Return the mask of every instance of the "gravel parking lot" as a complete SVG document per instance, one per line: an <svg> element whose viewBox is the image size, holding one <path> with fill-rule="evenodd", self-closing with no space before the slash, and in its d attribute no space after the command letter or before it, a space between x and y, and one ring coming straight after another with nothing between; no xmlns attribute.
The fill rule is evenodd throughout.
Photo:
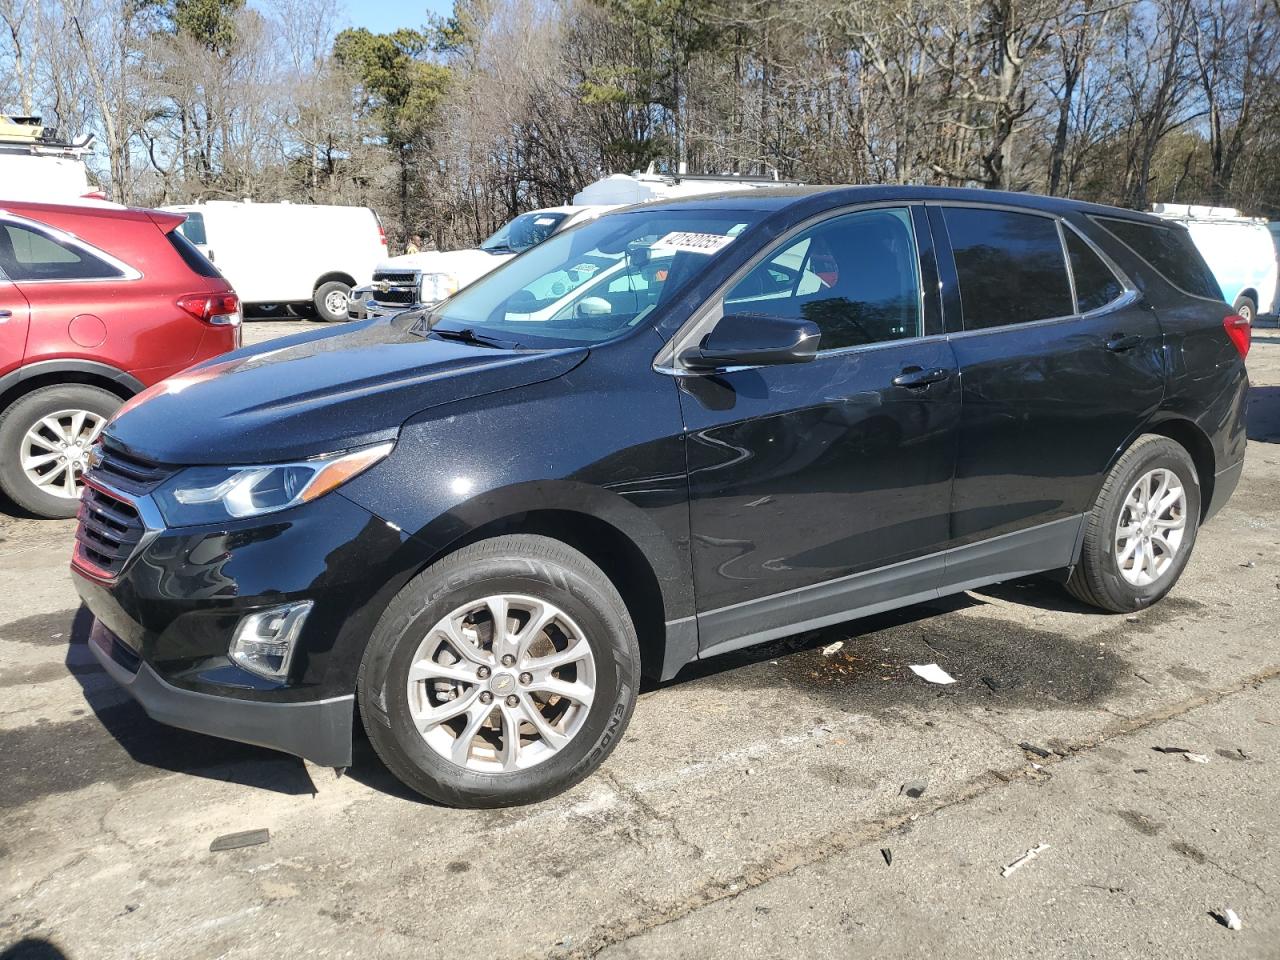
<svg viewBox="0 0 1280 960"><path fill-rule="evenodd" d="M0 518L0 957L147 958L410 956L648 957L1011 956L1275 957L1280 932L1280 536L1280 330L1254 334L1248 463L1235 499L1202 533L1186 575L1167 601L1134 617L1099 615L1043 582L1016 582L808 634L692 666L670 683L643 693L627 738L601 771L565 795L534 807L482 812L442 809L409 796L359 740L355 765L343 779L286 756L154 724L100 671L85 646L88 625L66 573L74 522ZM288 320L247 325L246 343L320 326ZM216 837L264 827L267 843L211 853ZM958 682L932 686L907 668L937 662ZM1000 869L1039 843L1048 847L1006 877ZM1244 923L1232 932L1213 916L1229 906ZM1183 747L1208 763L1156 747Z"/></svg>

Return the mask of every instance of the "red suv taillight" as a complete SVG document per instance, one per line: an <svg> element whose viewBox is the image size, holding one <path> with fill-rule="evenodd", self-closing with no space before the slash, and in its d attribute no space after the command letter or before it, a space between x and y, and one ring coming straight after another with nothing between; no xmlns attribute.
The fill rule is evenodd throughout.
<svg viewBox="0 0 1280 960"><path fill-rule="evenodd" d="M1251 325L1249 319L1236 315L1227 315L1222 322L1228 336L1242 358L1246 357L1251 345Z"/></svg>
<svg viewBox="0 0 1280 960"><path fill-rule="evenodd" d="M189 294L178 298L176 302L179 307L198 320L211 324L235 326L240 324L241 318L239 299L234 293L215 293L211 294Z"/></svg>

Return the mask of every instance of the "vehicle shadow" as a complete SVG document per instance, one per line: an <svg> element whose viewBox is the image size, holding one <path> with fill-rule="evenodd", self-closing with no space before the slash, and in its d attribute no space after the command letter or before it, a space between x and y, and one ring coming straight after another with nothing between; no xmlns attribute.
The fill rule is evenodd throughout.
<svg viewBox="0 0 1280 960"><path fill-rule="evenodd" d="M1252 386L1249 391L1249 398L1246 419L1247 436L1249 440L1272 443L1280 443L1280 386Z"/></svg>
<svg viewBox="0 0 1280 960"><path fill-rule="evenodd" d="M23 937L22 939L0 948L0 960L68 960L67 954L47 939L35 937Z"/></svg>
<svg viewBox="0 0 1280 960"><path fill-rule="evenodd" d="M85 737L82 724L75 723L76 736L89 742L74 751L93 751L77 767L82 778L138 781L170 771L293 795L314 793L317 789L301 761L283 753L178 729L152 720L135 701L123 698L120 689L106 677L88 648L88 637L94 619L83 604L76 612L70 626L65 661L68 671L80 683L85 699L107 737L125 754L102 749L102 737ZM74 788L75 784L50 783L49 787Z"/></svg>

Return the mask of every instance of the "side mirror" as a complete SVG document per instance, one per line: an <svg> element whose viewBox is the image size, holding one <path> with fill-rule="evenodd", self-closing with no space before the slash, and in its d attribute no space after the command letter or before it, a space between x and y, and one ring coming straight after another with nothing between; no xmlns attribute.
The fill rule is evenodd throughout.
<svg viewBox="0 0 1280 960"><path fill-rule="evenodd" d="M686 352L680 359L683 365L694 370L712 370L727 367L799 363L814 360L821 336L820 328L812 321L764 315L746 315L732 314L722 317L713 330L703 338L698 348Z"/></svg>

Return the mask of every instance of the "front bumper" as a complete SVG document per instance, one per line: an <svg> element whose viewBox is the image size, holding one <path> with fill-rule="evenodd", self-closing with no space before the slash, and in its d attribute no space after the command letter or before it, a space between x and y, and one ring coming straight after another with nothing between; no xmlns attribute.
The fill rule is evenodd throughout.
<svg viewBox="0 0 1280 960"><path fill-rule="evenodd" d="M348 298L348 320L357 320L393 316L403 312L422 308L424 304L412 303L383 303L376 299L378 292L370 287L354 289Z"/></svg>
<svg viewBox="0 0 1280 960"><path fill-rule="evenodd" d="M286 751L325 765L346 766L350 761L355 680L364 645L390 599L417 568L416 545L401 532L336 492L290 510L217 526L150 530L118 575L108 578L78 562L72 565L73 583L95 620L90 648L108 672L158 721L182 728ZM245 616L297 600L314 601L295 646L288 681L271 680L244 670L228 656L236 628ZM148 497L131 498L145 516L155 518Z"/></svg>
<svg viewBox="0 0 1280 960"><path fill-rule="evenodd" d="M242 700L179 688L165 682L145 661L135 655L101 623L95 619L88 642L91 651L108 675L125 689L154 720L174 727L291 753L324 766L345 767L351 766L352 743L351 734L355 699L353 694L309 702L287 703Z"/></svg>

